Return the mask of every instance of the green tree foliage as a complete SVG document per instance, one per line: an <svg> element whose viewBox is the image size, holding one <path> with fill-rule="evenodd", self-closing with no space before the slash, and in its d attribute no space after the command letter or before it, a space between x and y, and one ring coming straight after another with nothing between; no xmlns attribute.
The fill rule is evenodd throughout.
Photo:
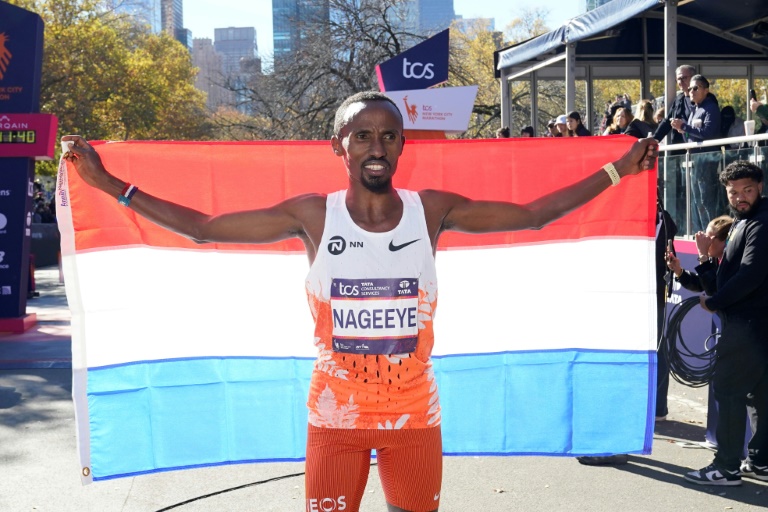
<svg viewBox="0 0 768 512"><path fill-rule="evenodd" d="M204 93L194 88L196 69L192 66L189 51L167 35L153 35L128 16L121 16L110 10L104 2L97 0L10 0L14 4L39 14L45 23L45 43L41 91L41 111L54 114L59 117L59 134L78 133L92 139L124 140L129 139L197 139L209 137L210 127L206 118ZM39 172L51 172L52 165L40 167Z"/></svg>
<svg viewBox="0 0 768 512"><path fill-rule="evenodd" d="M494 76L494 64L493 53L502 46L501 32L491 32L483 21L479 21L459 29L457 22L452 26L450 44L449 79L446 85L453 87L478 85L478 91L468 129L460 138L493 138L500 119L499 82Z"/></svg>
<svg viewBox="0 0 768 512"><path fill-rule="evenodd" d="M520 15L507 26L504 33L491 31L485 23L479 20L475 24L465 25L454 24L451 33L451 49L448 86L478 85L478 92L468 130L460 136L464 138L493 138L501 120L500 97L500 85L495 73L493 53L501 48L524 41L548 31L543 21L547 14L546 10L540 8L520 10ZM512 108L511 130L513 135L519 134L520 129L530 123L530 83L521 81L510 83L510 101ZM552 101L557 101L558 94L555 87L545 86L540 92L541 98ZM564 92L559 92L559 97L564 98Z"/></svg>

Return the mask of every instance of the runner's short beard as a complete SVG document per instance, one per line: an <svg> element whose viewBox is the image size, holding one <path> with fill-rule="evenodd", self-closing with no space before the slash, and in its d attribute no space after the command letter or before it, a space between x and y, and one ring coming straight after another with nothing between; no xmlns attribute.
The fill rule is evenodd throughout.
<svg viewBox="0 0 768 512"><path fill-rule="evenodd" d="M383 177L365 177L361 180L364 187L371 192L376 193L383 193L389 191L391 187L391 177Z"/></svg>

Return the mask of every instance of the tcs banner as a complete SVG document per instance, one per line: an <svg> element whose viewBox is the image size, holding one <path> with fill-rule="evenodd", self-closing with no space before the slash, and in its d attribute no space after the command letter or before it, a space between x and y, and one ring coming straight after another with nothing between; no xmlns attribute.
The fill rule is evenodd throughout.
<svg viewBox="0 0 768 512"><path fill-rule="evenodd" d="M448 80L449 44L449 28L443 31L376 67L379 85L381 92L419 89L425 89L444 82Z"/></svg>
<svg viewBox="0 0 768 512"><path fill-rule="evenodd" d="M30 113L39 111L40 77L43 49L43 19L37 14L4 2L0 2L0 113Z"/></svg>
<svg viewBox="0 0 768 512"><path fill-rule="evenodd" d="M423 90L391 91L386 93L400 109L406 130L439 130L448 133L464 132L467 128L477 92L479 86L468 86L466 87L451 87Z"/></svg>

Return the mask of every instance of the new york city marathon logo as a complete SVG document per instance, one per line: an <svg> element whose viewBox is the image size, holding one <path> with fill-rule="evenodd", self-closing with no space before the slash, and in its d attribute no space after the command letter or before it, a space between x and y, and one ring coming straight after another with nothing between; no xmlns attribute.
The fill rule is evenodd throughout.
<svg viewBox="0 0 768 512"><path fill-rule="evenodd" d="M10 37L4 33L0 33L0 80L2 80L7 70L11 60L12 54L8 48L7 48L6 44Z"/></svg>

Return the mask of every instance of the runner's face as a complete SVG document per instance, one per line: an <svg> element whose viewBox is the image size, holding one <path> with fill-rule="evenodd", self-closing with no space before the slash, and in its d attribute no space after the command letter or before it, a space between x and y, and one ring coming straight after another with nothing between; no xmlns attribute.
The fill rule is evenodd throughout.
<svg viewBox="0 0 768 512"><path fill-rule="evenodd" d="M360 183L367 189L374 192L382 192L391 189L391 180L396 171L398 160L402 152L404 141L402 120L395 106L385 101L362 101L349 106L345 123L338 136L334 136L331 141L335 153L342 157L351 181Z"/></svg>
<svg viewBox="0 0 768 512"><path fill-rule="evenodd" d="M728 181L725 188L730 206L737 212L742 215L750 212L756 205L762 192L762 182L757 182L749 177L742 179Z"/></svg>

